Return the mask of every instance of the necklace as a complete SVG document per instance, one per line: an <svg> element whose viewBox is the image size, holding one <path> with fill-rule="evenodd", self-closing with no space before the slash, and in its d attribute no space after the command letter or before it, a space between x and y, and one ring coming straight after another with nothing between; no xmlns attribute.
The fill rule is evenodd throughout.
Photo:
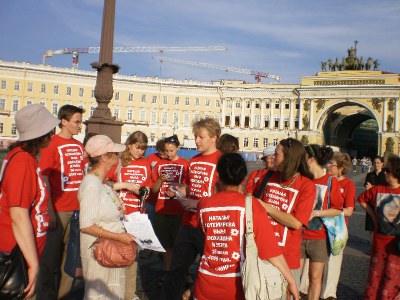
<svg viewBox="0 0 400 300"><path fill-rule="evenodd" d="M292 186L298 176L299 173L297 172L293 177L290 183L289 184L285 186L286 185L283 185L281 177L280 178L280 186L283 188L287 188L291 186L291 184Z"/></svg>
<svg viewBox="0 0 400 300"><path fill-rule="evenodd" d="M117 209L120 213L120 218L119 216L120 221L126 221L125 214L125 210L123 201L114 193L111 192L113 192L111 188L107 185L107 181L105 180L101 180L101 179L98 172L94 172L94 175L100 179L102 184L103 184L105 191L108 195L114 204L116 205Z"/></svg>

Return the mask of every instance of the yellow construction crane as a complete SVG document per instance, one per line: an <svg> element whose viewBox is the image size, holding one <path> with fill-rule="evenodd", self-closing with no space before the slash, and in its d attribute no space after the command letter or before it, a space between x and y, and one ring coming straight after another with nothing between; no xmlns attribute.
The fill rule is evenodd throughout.
<svg viewBox="0 0 400 300"><path fill-rule="evenodd" d="M157 56L156 56L152 58L159 60L161 63L165 61L166 62L170 62L183 64L195 66L220 70L228 72L233 72L251 75L255 76L256 82L260 83L262 77L267 78L273 79L277 81L281 81L281 77L279 75L275 75L263 72L246 69L245 69L234 67L217 65L208 63L197 62L178 59L169 58Z"/></svg>
<svg viewBox="0 0 400 300"><path fill-rule="evenodd" d="M198 51L224 51L228 50L226 47L220 46L190 47L158 47L114 47L113 50L114 53L130 53L134 52L155 53L173 52ZM72 55L73 62L72 67L73 69L77 69L79 60L79 54L95 54L100 52L100 47L90 47L86 48L66 48L55 50L46 50L43 55L43 60L42 62L45 66L47 57L52 57L53 55L70 54Z"/></svg>

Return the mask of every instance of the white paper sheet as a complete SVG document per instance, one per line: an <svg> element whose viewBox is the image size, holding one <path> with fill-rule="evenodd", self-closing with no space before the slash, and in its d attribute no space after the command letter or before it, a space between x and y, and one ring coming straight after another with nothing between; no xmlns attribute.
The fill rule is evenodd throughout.
<svg viewBox="0 0 400 300"><path fill-rule="evenodd" d="M159 252L165 252L165 250L162 246L154 232L154 231L147 214L143 214L136 212L126 216L126 221L124 221L125 229L126 227L127 232L131 234L135 237L135 241L140 248L144 249L148 249Z"/></svg>

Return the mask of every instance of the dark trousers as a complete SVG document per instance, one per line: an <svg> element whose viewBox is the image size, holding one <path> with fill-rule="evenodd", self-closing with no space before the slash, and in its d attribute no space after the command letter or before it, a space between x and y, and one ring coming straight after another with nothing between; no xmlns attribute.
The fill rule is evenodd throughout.
<svg viewBox="0 0 400 300"><path fill-rule="evenodd" d="M202 254L204 246L204 237L200 230L200 229L184 225L181 225L176 238L173 257L171 267L171 271L167 273L166 278L161 291L160 299L165 300L181 300L184 289L185 282L185 278L191 265L195 260L198 254Z"/></svg>

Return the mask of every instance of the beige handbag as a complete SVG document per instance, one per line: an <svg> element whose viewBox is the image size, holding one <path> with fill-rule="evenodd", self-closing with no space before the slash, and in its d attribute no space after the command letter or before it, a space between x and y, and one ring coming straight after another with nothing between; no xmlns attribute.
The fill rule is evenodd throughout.
<svg viewBox="0 0 400 300"><path fill-rule="evenodd" d="M242 285L244 290L245 298L248 300L267 300L280 299L286 291L287 286L287 282L279 270L268 261L266 260L261 260L258 256L258 251L254 236L253 229L252 196L246 196L246 257L241 267L241 271Z"/></svg>

